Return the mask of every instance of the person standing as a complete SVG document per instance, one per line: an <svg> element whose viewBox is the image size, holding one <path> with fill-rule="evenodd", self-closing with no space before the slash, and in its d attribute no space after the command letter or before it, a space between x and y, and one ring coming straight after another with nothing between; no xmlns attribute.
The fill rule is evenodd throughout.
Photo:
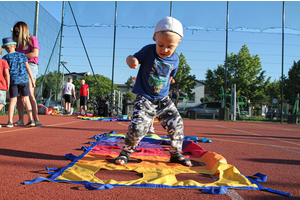
<svg viewBox="0 0 300 200"><path fill-rule="evenodd" d="M69 77L68 79L68 83L65 84L63 90L64 97L65 101L65 114L71 115L70 114L70 112L72 100L72 93L74 97L74 101L76 99L75 92L75 87L73 83L72 84L73 80L72 77Z"/></svg>
<svg viewBox="0 0 300 200"><path fill-rule="evenodd" d="M39 49L40 51L38 39L34 36L33 36L29 33L29 29L26 23L22 21L19 21L14 25L12 35L13 40L17 43L16 47L16 51L20 53L24 53L26 56L28 60L28 64L31 70L34 81L36 81L37 73L38 75ZM40 127L42 126L42 123L40 123L38 115L38 109L36 101L34 94L34 89L32 86L31 79L29 79L29 87L31 95L29 97L32 109L32 112L33 118L35 122L35 126ZM21 99L22 99L22 95L21 95L17 97L17 107L19 116L19 120L18 121L14 123L14 125L19 126L25 125L24 124L24 119L23 121L24 113L24 105Z"/></svg>
<svg viewBox="0 0 300 200"><path fill-rule="evenodd" d="M183 36L183 27L180 21L171 17L165 17L157 23L153 37L155 44L150 44L145 46L133 55L129 55L126 60L127 65L133 69L139 69L135 85L134 86L132 92L138 95L135 101L133 115L131 123L128 127L128 130L122 150L118 157L115 158L115 164L119 165L123 165L127 163L132 153L135 152L136 148L147 132L151 123L156 116L157 116L162 126L169 134L171 146L169 153L170 153L170 163L178 163L185 166L190 167L193 165L190 160L182 155L182 148L184 135L183 132L183 121L176 107L169 97L168 93L170 85L170 81L176 74L179 63L179 58L175 52L176 47L179 45Z"/></svg>
<svg viewBox="0 0 300 200"><path fill-rule="evenodd" d="M18 96L22 95L21 100L25 105L27 110L28 116L28 122L25 127L32 127L36 124L33 122L32 109L29 98L30 94L29 86L29 82L30 78L33 89L35 86L35 81L32 75L31 70L28 64L28 60L24 53L20 53L15 51L16 46L16 42L13 41L9 36L8 38L3 38L3 43L2 47L8 52L2 59L6 60L10 68L10 87L9 91L10 95L10 100L8 114L8 123L6 127L10 128L14 126L12 122L13 118L13 113L16 102Z"/></svg>
<svg viewBox="0 0 300 200"><path fill-rule="evenodd" d="M10 68L6 60L4 60L0 58L0 110L2 109L5 104L6 106L6 94L9 89L10 81L10 76L9 72ZM0 56L2 56L2 48L0 44ZM1 124L0 127L1 129Z"/></svg>
<svg viewBox="0 0 300 200"><path fill-rule="evenodd" d="M87 102L89 99L89 87L86 83L85 85L85 80L83 79L81 79L80 94L80 113L84 115L85 114L87 113ZM82 108L83 106L83 110ZM84 113L83 111L84 109Z"/></svg>

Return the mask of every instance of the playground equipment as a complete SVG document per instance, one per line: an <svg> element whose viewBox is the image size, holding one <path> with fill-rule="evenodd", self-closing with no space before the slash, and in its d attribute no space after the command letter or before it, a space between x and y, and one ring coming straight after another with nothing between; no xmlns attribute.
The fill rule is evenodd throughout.
<svg viewBox="0 0 300 200"><path fill-rule="evenodd" d="M295 123L298 124L299 119L300 115L299 106L299 102L300 98L298 93L297 96L298 97L296 97L294 106L293 113L292 113L295 118Z"/></svg>
<svg viewBox="0 0 300 200"><path fill-rule="evenodd" d="M184 112L187 105L189 101L189 99L188 95L184 96L179 96L179 99L186 99L186 102L182 110L179 111L179 113L183 113Z"/></svg>
<svg viewBox="0 0 300 200"><path fill-rule="evenodd" d="M250 113L247 111L245 111L245 108L247 108L247 98L244 96L236 96L236 84L232 84L231 87L231 94L225 94L224 92L223 85L221 88L221 92L219 95L221 98L221 103L222 109L224 106L225 98L228 97L230 97L230 106L231 120L236 120L236 116L247 115Z"/></svg>
<svg viewBox="0 0 300 200"><path fill-rule="evenodd" d="M247 98L244 96L237 96L237 101L238 113L241 115L248 115L248 111L245 111L245 108L247 108Z"/></svg>
<svg viewBox="0 0 300 200"><path fill-rule="evenodd" d="M100 97L102 96L97 97L97 100L90 103L94 109L94 110L98 111L94 115L106 117L111 116L117 116L122 114L123 100L123 96L124 92L119 92L121 91L114 90L113 94L112 96L108 94L109 95L105 98ZM111 104L112 101L112 106Z"/></svg>
<svg viewBox="0 0 300 200"><path fill-rule="evenodd" d="M123 96L124 92L119 92L121 91L114 90L113 97L113 102L112 100L113 104L112 109L110 113L111 116L116 116L120 114L122 114L122 110L123 104L122 106L123 100Z"/></svg>

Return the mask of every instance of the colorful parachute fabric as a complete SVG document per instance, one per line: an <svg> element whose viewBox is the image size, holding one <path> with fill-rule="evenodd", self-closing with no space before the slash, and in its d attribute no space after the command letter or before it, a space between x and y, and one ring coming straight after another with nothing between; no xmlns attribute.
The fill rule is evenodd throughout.
<svg viewBox="0 0 300 200"><path fill-rule="evenodd" d="M85 120L98 121L104 121L119 122L131 122L130 118L128 117L118 116L120 117L93 117L81 116L77 116L77 119Z"/></svg>
<svg viewBox="0 0 300 200"><path fill-rule="evenodd" d="M52 168L47 168L52 177L48 179L40 177L33 180L24 182L24 184L36 183L44 180L56 182L66 182L80 184L84 184L87 189L92 190L110 189L114 187L137 187L160 188L179 188L200 189L209 194L225 194L228 188L236 189L259 190L263 190L287 196L292 196L286 193L261 186L258 182L265 182L267 177L260 173L254 174L251 178L243 175L233 166L227 163L226 159L222 156L216 153L205 150L193 140L198 138L185 137L183 145L183 152L193 163L194 167L186 167L179 164L169 163L169 158L168 151L170 147L168 137L161 137L155 134L148 135L143 138L135 152L131 155L130 159L140 160L140 163L134 162L129 162L125 165L114 165L113 160L118 156L124 142L125 136L112 131L109 133L100 134L94 137L97 141L92 143L90 147L83 148L85 151L81 156L77 157L71 154L65 156L73 162L59 170ZM138 177L134 180L122 181L117 181L113 179L102 180L94 175L101 172L101 170L124 170L136 172L142 174L142 177ZM176 175L180 174L203 174L210 175L215 178L210 183L202 183L189 179L190 180L177 181Z"/></svg>

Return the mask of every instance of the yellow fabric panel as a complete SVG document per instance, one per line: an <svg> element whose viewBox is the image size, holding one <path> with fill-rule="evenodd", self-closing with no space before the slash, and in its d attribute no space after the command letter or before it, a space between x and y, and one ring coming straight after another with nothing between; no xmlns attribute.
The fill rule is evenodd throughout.
<svg viewBox="0 0 300 200"><path fill-rule="evenodd" d="M94 154L87 154L73 166L65 170L56 180L85 181L89 181L93 183L130 185L150 183L155 184L161 184L171 186L193 186L193 185L201 187L208 186L228 186L243 187L247 186L254 187L258 187L254 184L253 184L237 170L234 166L227 164L222 156L210 152L205 154L202 159L196 157L195 159L207 164L206 166L189 167L185 167L181 165L172 163L166 163L169 161L169 157L160 157L161 161L143 161L140 163L121 165L117 165L110 163L106 160L107 157L112 159L117 156L100 155ZM144 177L134 180L127 181L105 180L101 180L93 175L101 169L112 170L123 170L134 171L138 173L142 173ZM209 183L200 183L193 180L177 181L176 175L181 173L197 173L214 175L218 175L219 180ZM137 159L146 159L142 156L136 156Z"/></svg>

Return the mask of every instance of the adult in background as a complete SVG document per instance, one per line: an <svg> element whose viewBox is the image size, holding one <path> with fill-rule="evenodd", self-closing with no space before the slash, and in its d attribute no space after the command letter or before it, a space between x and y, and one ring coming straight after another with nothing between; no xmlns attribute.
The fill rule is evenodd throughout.
<svg viewBox="0 0 300 200"><path fill-rule="evenodd" d="M19 21L14 25L13 30L12 37L15 42L17 42L16 51L25 54L28 60L28 63L31 70L34 81L36 81L36 79L38 72L38 65L39 59L38 61L39 53L39 43L36 37L31 35L30 35L28 26L25 22ZM31 95L29 97L32 109L32 112L33 118L35 122L35 126L40 127L43 125L39 122L38 111L36 100L34 94L34 88L30 78L29 80L29 87ZM23 126L24 124L24 105L21 99L22 99L22 95L20 93L20 95L17 99L17 107L18 111L19 119L18 121L14 123L14 125L19 126Z"/></svg>
<svg viewBox="0 0 300 200"><path fill-rule="evenodd" d="M75 87L73 83L72 84L73 80L71 76L70 78L69 76L68 81L64 86L63 91L65 102L65 114L70 115L71 113L70 114L72 99L72 93L73 95L74 100L76 99L75 92Z"/></svg>
<svg viewBox="0 0 300 200"><path fill-rule="evenodd" d="M80 113L83 115L87 113L87 102L89 98L89 87L86 83L85 85L85 80L83 79L81 79L80 94ZM84 109L84 113L83 111Z"/></svg>

